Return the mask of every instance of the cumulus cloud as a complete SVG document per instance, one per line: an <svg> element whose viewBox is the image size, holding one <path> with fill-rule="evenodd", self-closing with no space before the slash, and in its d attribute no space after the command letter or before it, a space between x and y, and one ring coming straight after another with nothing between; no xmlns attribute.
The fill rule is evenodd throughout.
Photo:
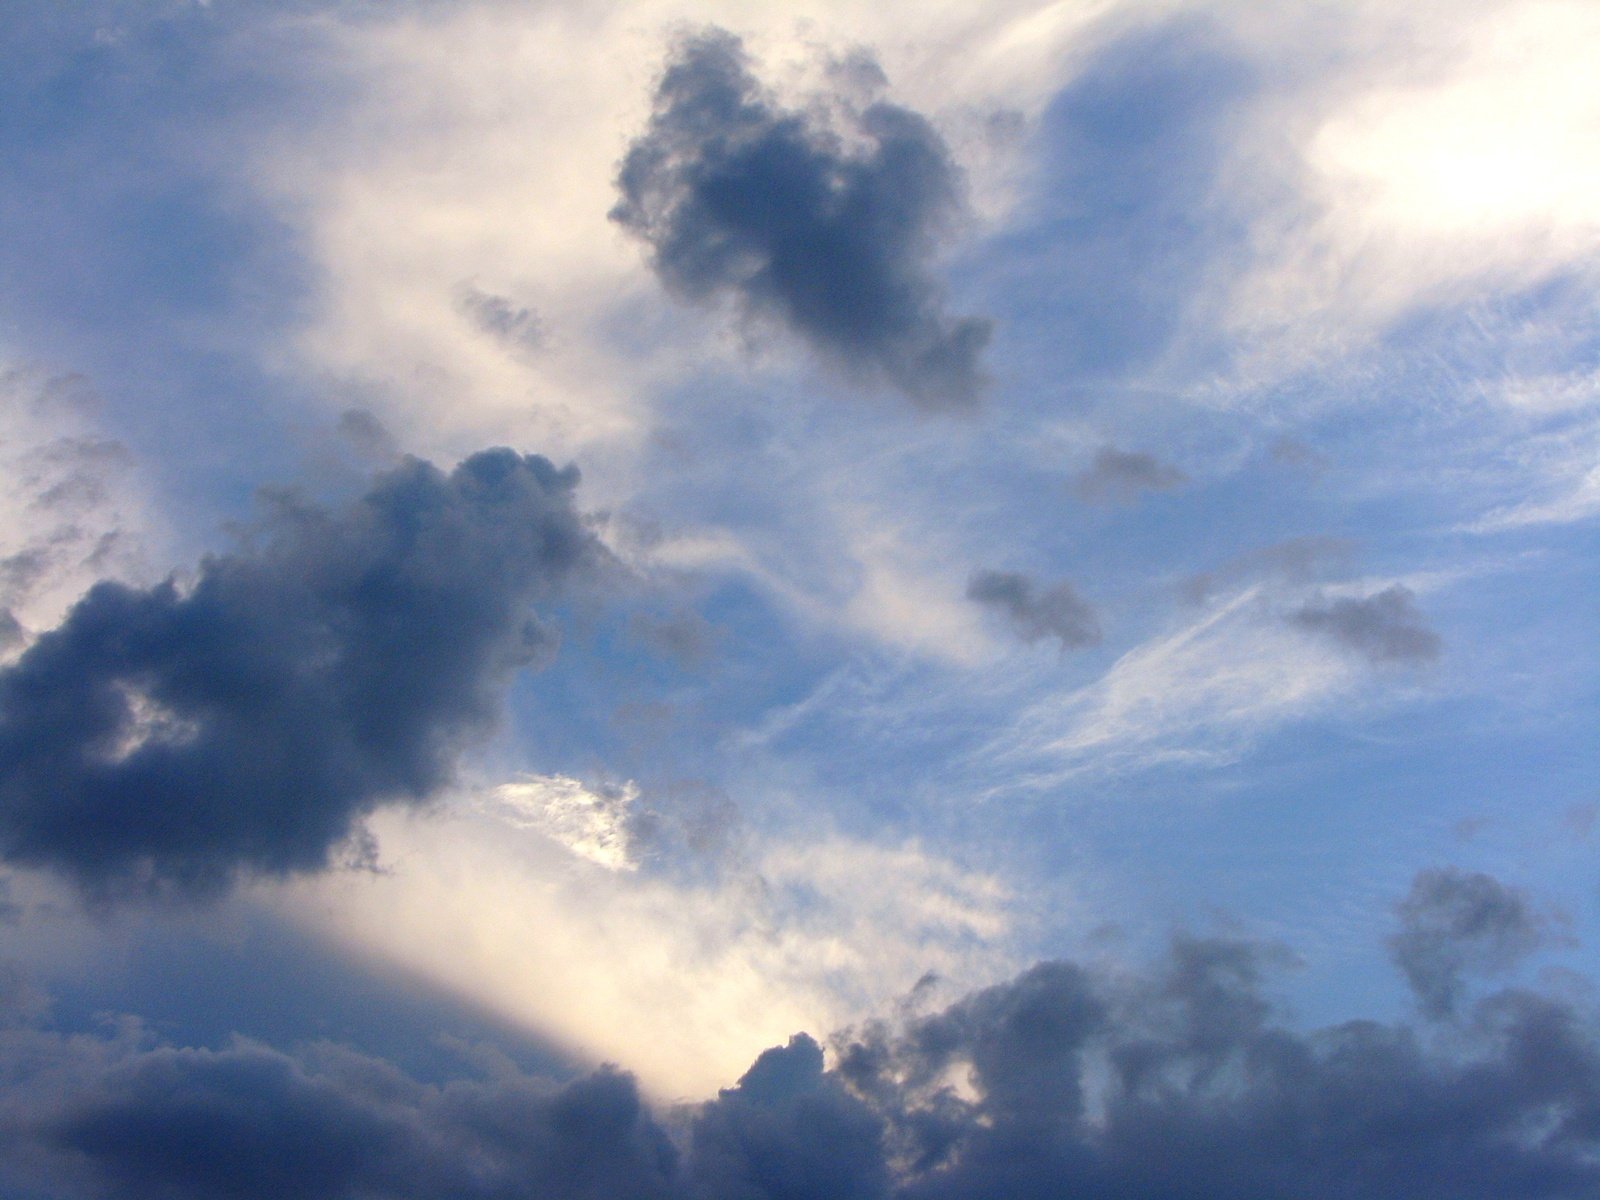
<svg viewBox="0 0 1600 1200"><path fill-rule="evenodd" d="M1018 636L1030 644L1048 637L1056 638L1064 650L1098 643L1101 633L1098 619L1093 608L1065 581L1040 589L1030 577L1020 573L981 569L970 577L966 593L970 600L1000 613Z"/></svg>
<svg viewBox="0 0 1600 1200"><path fill-rule="evenodd" d="M1092 503L1125 504L1134 502L1143 493L1173 490L1187 482L1188 477L1180 470L1147 453L1122 451L1112 446L1104 446L1096 455L1091 466L1074 481L1074 491L1080 498Z"/></svg>
<svg viewBox="0 0 1600 1200"><path fill-rule="evenodd" d="M1492 973L1508 970L1545 943L1547 923L1524 894L1483 873L1443 868L1419 871L1406 898L1396 907L1402 927L1389 941L1390 950L1425 1012L1440 1017L1453 1014L1464 996L1467 972Z"/></svg>
<svg viewBox="0 0 1600 1200"><path fill-rule="evenodd" d="M762 1053L734 1086L665 1118L650 1111L629 1076L611 1067L559 1085L524 1075L504 1062L485 1075L425 1085L383 1060L324 1044L286 1053L244 1040L213 1050L162 1046L133 1024L110 1036L61 1037L28 1018L1 1036L0 1182L27 1195L145 1197L377 1197L648 1197L660 1200L837 1200L967 1200L987 1196L1226 1196L1257 1200L1293 1195L1411 1200L1586 1197L1600 1188L1600 1040L1592 1013L1533 991L1500 991L1445 1028L1356 1021L1304 1032L1283 1022L1267 992L1283 951L1230 939L1179 936L1154 964L1110 969L1050 960L931 1012L913 1008L836 1035L831 1054L805 1033Z"/></svg>
<svg viewBox="0 0 1600 1200"><path fill-rule="evenodd" d="M280 873L320 869L366 813L384 802L419 802L449 779L460 744L492 724L507 677L549 651L553 636L533 618L530 606L599 553L572 504L577 472L503 449L476 453L448 474L414 458L376 477L367 494L337 510L285 493L238 550L203 560L191 586L172 578L149 589L102 581L0 676L0 852L14 864L55 868L93 890L139 887L215 888L242 871Z"/></svg>
<svg viewBox="0 0 1600 1200"><path fill-rule="evenodd" d="M1323 635L1375 663L1421 663L1438 659L1442 646L1441 639L1427 624L1415 604L1413 592L1401 585L1395 585L1367 597L1341 597L1328 602L1316 601L1308 603L1289 614L1289 620L1295 626Z"/></svg>
<svg viewBox="0 0 1600 1200"><path fill-rule="evenodd" d="M747 315L786 327L853 374L887 383L926 408L960 408L974 403L984 383L979 358L990 336L990 321L949 315L930 261L937 244L960 210L960 175L942 138L921 115L878 98L858 107L838 96L830 119L821 108L787 109L756 80L739 38L714 28L682 42L660 81L648 130L633 142L617 176L622 198L610 215L649 246L652 269L672 292L694 303L731 295ZM881 73L871 61L858 60L851 73L856 84L880 89Z"/></svg>
<svg viewBox="0 0 1600 1200"><path fill-rule="evenodd" d="M943 1012L843 1040L839 1072L884 1120L897 1159L912 1164L895 1194L920 1200L1006 1195L1273 1197L1287 1195L1403 1197L1575 1196L1600 1187L1594 1121L1600 1113L1600 1050L1590 1018L1549 998L1518 992L1495 996L1452 1041L1427 1042L1411 1029L1362 1020L1301 1034L1278 1022L1263 989L1273 957L1245 943L1180 937L1166 961L1138 976L1099 974L1068 963L1041 963L1012 982L971 995Z"/></svg>

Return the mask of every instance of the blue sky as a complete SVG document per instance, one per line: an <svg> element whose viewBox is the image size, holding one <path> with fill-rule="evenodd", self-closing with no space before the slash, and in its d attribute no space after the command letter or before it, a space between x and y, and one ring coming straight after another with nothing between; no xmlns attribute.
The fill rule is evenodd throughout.
<svg viewBox="0 0 1600 1200"><path fill-rule="evenodd" d="M217 1085L270 1126L289 1078L343 1104L319 1130L417 1128L507 1171L501 1195L1014 1194L1081 1166L1084 1194L1176 1196L1176 1178L1116 1174L1152 1128L1126 1065L1214 970L1245 1062L1260 1019L1314 1047L1359 1018L1427 1046L1429 1079L1501 1069L1505 1013L1561 1004L1571 1062L1590 1062L1600 670L1597 606L1600 98L1588 59L1600 16L1578 0L1288 6L1182 2L734 5L705 0L410 3L85 0L11 5L0 22L0 456L0 991L5 1186L21 1197L250 1195L250 1158L147 1154L101 1130L181 1127L141 1089L156 1070L235 1072ZM632 1101L629 1150L511 1151L444 1101L512 1080L533 1115ZM1107 1012L1083 1113L980 1033L1028 996L1048 996L1062 1038ZM1528 1195L1592 1195L1593 1129L1481 1170ZM409 1181L300 1163L276 1185L334 1197L467 1187L442 1149ZM1007 1131L1017 1089L1084 1124L1065 1159ZM758 1110L793 1176L734 1186L728 1157ZM1183 1100L1223 1155L1207 1053L1191 1028ZM815 1175L804 1128L832 1121L860 1175ZM1318 1195L1375 1186L1320 1160L1282 1168ZM1504 1140L1407 1090L1423 1127ZM1592 1080L1555 1101L1512 1074L1500 1090L1537 1105L1600 1105ZM1377 1178L1394 1195L1467 1194L1397 1173ZM643 1173L594 1183L595 1154ZM382 1105L351 1079L404 1078ZM1276 1195L1270 1170L1236 1194Z"/></svg>

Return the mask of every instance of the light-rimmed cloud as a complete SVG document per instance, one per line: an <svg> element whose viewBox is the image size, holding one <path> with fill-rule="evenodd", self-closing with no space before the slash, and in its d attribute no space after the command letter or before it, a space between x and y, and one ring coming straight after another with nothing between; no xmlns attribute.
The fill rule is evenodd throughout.
<svg viewBox="0 0 1600 1200"><path fill-rule="evenodd" d="M364 815L385 802L419 803L449 780L461 746L492 728L511 673L549 653L555 640L530 607L603 556L572 505L577 472L504 449L478 453L447 474L415 458L376 476L367 494L337 510L285 492L239 550L206 558L187 587L172 578L147 589L101 581L0 675L0 854L15 864L55 869L97 893L175 889L203 892L224 887L240 872L284 873L321 870Z"/></svg>

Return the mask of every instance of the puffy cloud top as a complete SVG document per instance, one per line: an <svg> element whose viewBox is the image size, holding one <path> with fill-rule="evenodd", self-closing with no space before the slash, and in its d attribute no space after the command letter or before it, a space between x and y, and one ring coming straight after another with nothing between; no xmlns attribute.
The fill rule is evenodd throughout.
<svg viewBox="0 0 1600 1200"><path fill-rule="evenodd" d="M383 802L422 800L447 780L460 744L492 723L508 673L549 651L552 635L532 617L530 605L599 553L571 502L577 472L500 448L472 455L449 474L414 459L378 476L365 496L337 511L285 494L239 550L203 560L191 588L172 578L148 590L102 581L0 676L0 850L11 863L55 868L94 890L140 887L216 888L242 870L279 873L322 869L362 815Z"/></svg>

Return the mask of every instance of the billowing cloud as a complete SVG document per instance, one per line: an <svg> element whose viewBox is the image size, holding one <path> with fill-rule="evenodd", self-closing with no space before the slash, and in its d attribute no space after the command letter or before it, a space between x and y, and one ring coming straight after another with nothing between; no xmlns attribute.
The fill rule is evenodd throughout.
<svg viewBox="0 0 1600 1200"><path fill-rule="evenodd" d="M895 1194L920 1200L985 1196L1358 1196L1386 1198L1565 1197L1590 1194L1600 1183L1594 1152L1600 1103L1600 1047L1590 1018L1550 998L1512 991L1494 996L1448 1039L1430 1042L1407 1027L1360 1020L1303 1034L1278 1022L1263 990L1272 956L1239 942L1180 938L1157 969L1139 975L1099 974L1068 963L1048 963L899 1028L874 1028L844 1042L839 1073L884 1117L896 1159L913 1165Z"/></svg>
<svg viewBox="0 0 1600 1200"><path fill-rule="evenodd" d="M1125 504L1133 502L1143 493L1173 490L1187 482L1187 476L1177 468L1147 453L1122 451L1112 446L1106 446L1098 451L1090 467L1074 480L1074 491L1080 498L1093 503Z"/></svg>
<svg viewBox="0 0 1600 1200"><path fill-rule="evenodd" d="M1064 650L1097 643L1100 638L1099 622L1093 608L1065 581L1040 589L1027 574L981 569L970 577L966 593L970 600L1001 613L1017 636L1030 644L1048 637L1056 637Z"/></svg>
<svg viewBox="0 0 1600 1200"><path fill-rule="evenodd" d="M984 381L979 359L991 333L987 319L950 317L929 262L939 240L960 210L960 175L940 134L919 114L875 97L859 107L840 95L832 120L816 109L787 109L755 78L740 40L715 29L683 41L662 76L648 130L632 143L619 172L620 199L612 218L648 244L654 271L672 292L698 304L731 295L747 315L784 325L852 374L887 383L928 408L966 407L975 401ZM877 92L883 79L875 63L859 59L851 64L851 82Z"/></svg>
<svg viewBox="0 0 1600 1200"><path fill-rule="evenodd" d="M1508 970L1541 946L1547 936L1546 922L1524 894L1485 874L1452 868L1419 871L1406 898L1397 906L1402 928L1390 939L1391 952L1426 1013L1436 1016L1450 1016L1462 1001L1468 972L1493 973Z"/></svg>
<svg viewBox="0 0 1600 1200"><path fill-rule="evenodd" d="M192 584L173 578L146 589L102 581L0 676L0 852L14 864L55 868L94 889L139 886L217 887L241 870L275 873L316 870L375 805L423 800L449 778L459 746L494 722L501 690L512 672L549 652L553 636L533 618L530 605L599 553L572 504L577 472L503 449L474 454L448 475L414 458L376 478L368 493L339 510L286 494L238 550L203 560Z"/></svg>
<svg viewBox="0 0 1600 1200"><path fill-rule="evenodd" d="M1049 961L929 1012L920 993L897 1018L872 1022L832 1038L832 1054L804 1033L761 1054L735 1085L666 1119L647 1108L630 1076L611 1068L560 1084L533 1078L487 1053L476 1055L482 1075L424 1084L384 1061L325 1044L287 1053L242 1040L213 1051L156 1044L134 1024L110 1036L61 1037L19 1011L0 1045L7 1086L0 1108L0 1182L25 1194L146 1198L287 1195L307 1197L649 1197L661 1200L835 1200L966 1200L995 1195L1117 1197L1226 1196L1255 1200L1294 1195L1410 1200L1567 1199L1600 1190L1600 1038L1592 1013L1531 991L1502 990L1444 1028L1356 1021L1304 1032L1281 1020L1267 991L1283 951L1235 940L1179 936L1159 960L1141 969Z"/></svg>
<svg viewBox="0 0 1600 1200"><path fill-rule="evenodd" d="M1292 612L1288 618L1293 625L1324 635L1375 663L1420 663L1438 659L1442 646L1441 639L1425 622L1414 601L1414 594L1403 585L1394 585L1366 597L1340 597L1329 602L1313 601Z"/></svg>

